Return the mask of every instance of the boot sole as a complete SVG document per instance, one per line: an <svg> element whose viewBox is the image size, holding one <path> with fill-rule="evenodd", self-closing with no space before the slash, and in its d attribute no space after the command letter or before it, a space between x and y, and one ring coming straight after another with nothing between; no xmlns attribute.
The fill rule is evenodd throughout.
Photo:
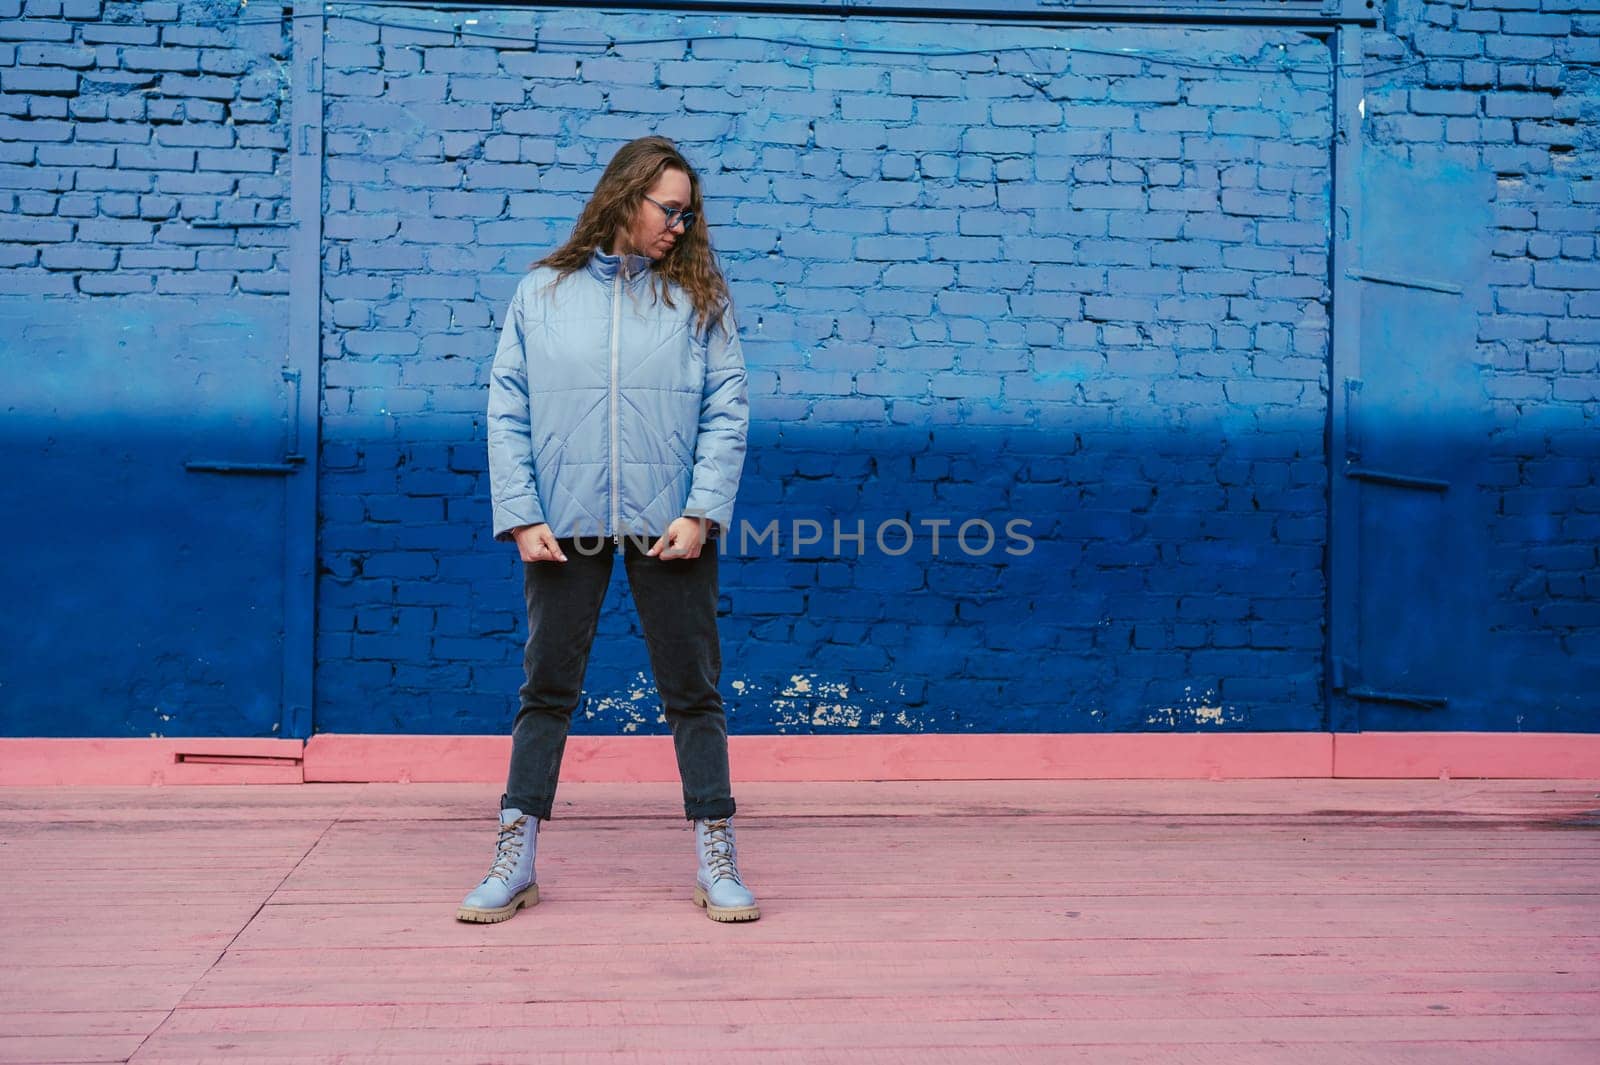
<svg viewBox="0 0 1600 1065"><path fill-rule="evenodd" d="M705 890L696 885L694 892L694 901L697 906L706 910L709 918L721 922L739 922L759 919L759 906L741 907L723 907L711 905Z"/></svg>
<svg viewBox="0 0 1600 1065"><path fill-rule="evenodd" d="M467 907L459 907L456 916L457 920L476 923L497 923L510 919L521 907L537 905L539 898L537 885L533 884L513 898L505 907L494 909L483 909Z"/></svg>

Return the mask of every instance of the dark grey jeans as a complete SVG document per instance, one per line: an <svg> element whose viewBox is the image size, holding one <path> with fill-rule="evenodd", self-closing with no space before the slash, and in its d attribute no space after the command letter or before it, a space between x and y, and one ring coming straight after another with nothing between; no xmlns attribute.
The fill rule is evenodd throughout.
<svg viewBox="0 0 1600 1065"><path fill-rule="evenodd" d="M624 536L621 548L631 594L642 627L656 685L673 736L687 819L718 818L733 815L724 707L718 687L721 663L716 617L719 540L709 537L697 559L650 557L644 553L655 538ZM523 564L529 633L524 652L525 681L515 722L507 788L500 805L550 820L570 719L579 701L589 656L618 547L613 540L593 537L559 538L566 562L543 561Z"/></svg>

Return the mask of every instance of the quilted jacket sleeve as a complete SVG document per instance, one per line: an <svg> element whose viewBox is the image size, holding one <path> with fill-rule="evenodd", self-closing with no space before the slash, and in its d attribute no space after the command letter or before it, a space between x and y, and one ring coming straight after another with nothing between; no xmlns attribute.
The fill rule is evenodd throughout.
<svg viewBox="0 0 1600 1065"><path fill-rule="evenodd" d="M706 347L706 371L690 492L684 510L687 516L706 517L724 531L729 527L747 448L748 422L747 374L731 303L724 306L722 313L713 321L703 340Z"/></svg>
<svg viewBox="0 0 1600 1065"><path fill-rule="evenodd" d="M526 369L523 293L525 286L520 284L510 301L491 371L487 415L487 436L494 539L510 541L512 529L545 522L536 489L530 420L529 391Z"/></svg>

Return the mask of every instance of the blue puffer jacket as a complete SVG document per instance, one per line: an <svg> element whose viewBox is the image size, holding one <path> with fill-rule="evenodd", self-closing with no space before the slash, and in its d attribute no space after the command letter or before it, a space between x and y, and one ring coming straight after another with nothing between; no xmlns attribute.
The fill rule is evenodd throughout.
<svg viewBox="0 0 1600 1065"><path fill-rule="evenodd" d="M650 293L653 261L645 255L608 255L596 246L584 270L573 272L552 289L554 269L537 267L519 282L508 308L491 372L488 405L488 453L495 539L509 540L514 527L548 522L554 536L659 536L680 515L705 516L723 530L728 529L747 447L748 408L745 366L731 305L704 332L695 330L689 294L674 285L672 309Z"/></svg>

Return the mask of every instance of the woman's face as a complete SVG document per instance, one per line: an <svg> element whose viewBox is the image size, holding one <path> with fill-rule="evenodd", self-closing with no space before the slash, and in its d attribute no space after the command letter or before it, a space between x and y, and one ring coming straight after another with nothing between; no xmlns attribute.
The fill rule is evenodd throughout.
<svg viewBox="0 0 1600 1065"><path fill-rule="evenodd" d="M687 174L680 170L669 167L664 169L657 181L647 192L648 199L642 200L627 231L619 234L624 244L636 254L645 255L656 261L668 253L684 231L682 221L675 219L671 230L665 226L665 211L650 200L653 199L668 208L689 208L692 188Z"/></svg>

